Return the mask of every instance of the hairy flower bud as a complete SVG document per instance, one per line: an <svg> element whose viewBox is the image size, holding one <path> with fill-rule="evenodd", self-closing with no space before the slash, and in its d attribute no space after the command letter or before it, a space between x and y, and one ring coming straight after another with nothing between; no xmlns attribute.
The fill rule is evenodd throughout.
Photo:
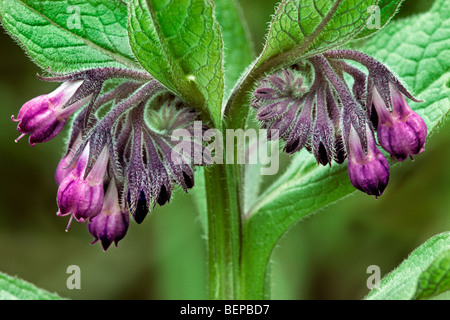
<svg viewBox="0 0 450 320"><path fill-rule="evenodd" d="M354 187L370 195L379 196L383 193L388 183L390 172L389 165L386 159L379 149L377 148L373 134L368 125L366 127L367 152L365 152L360 139L355 129L351 128L349 136L348 157L348 171L350 180Z"/></svg>
<svg viewBox="0 0 450 320"><path fill-rule="evenodd" d="M371 57L363 53L350 50L332 50L324 55L334 61L345 59L353 60L365 66L368 71L366 92L360 96L365 97L365 107L369 117L374 124L377 130L378 140L382 147L395 158L399 161L403 161L412 155L416 155L424 151L427 129L423 119L409 107L406 101L406 97L415 102L422 102L414 97L394 74L385 65ZM347 66L345 71L354 75L360 72L352 67ZM362 75L354 77L356 82L358 78L364 79Z"/></svg>
<svg viewBox="0 0 450 320"><path fill-rule="evenodd" d="M77 110L87 103L91 98L91 96L85 97L77 101L70 105L66 105L84 81L78 80L65 82L50 94L37 97L24 104L15 120L12 116L12 121L19 122L17 130L23 134L15 141L17 141L25 135L30 134L29 143L32 147L37 143L42 143L51 140L60 133L69 117Z"/></svg>
<svg viewBox="0 0 450 320"><path fill-rule="evenodd" d="M166 95L152 102L149 106L141 104L129 112L128 118L120 120L120 125L116 126L112 138L114 147L113 162L118 164L124 178L124 189L121 195L123 203L128 203L131 215L136 222L140 224L156 204L163 205L169 202L176 184L186 191L194 186L194 166L210 164L211 153L203 144L202 135L207 128L198 120L198 113L188 107L180 100L172 95Z"/></svg>
<svg viewBox="0 0 450 320"><path fill-rule="evenodd" d="M269 141L275 138L287 138L290 134L298 116L305 88L302 87L303 83L303 79L291 70L285 69L261 80L259 87L255 90L252 102L252 107L258 110L257 115L258 119L263 123L263 127L267 129ZM272 132L278 133L272 137Z"/></svg>
<svg viewBox="0 0 450 320"><path fill-rule="evenodd" d="M391 83L390 90L391 101L393 110L389 111L386 105L374 87L373 96L373 104L376 111L378 120L377 131L378 140L381 146L398 161L403 161L409 157L422 153L425 148L427 129L426 124L420 116L409 107L403 94L399 92Z"/></svg>
<svg viewBox="0 0 450 320"><path fill-rule="evenodd" d="M289 136L287 139L286 144L284 149L286 153L291 154L300 150L304 147L309 145L313 130L312 116L313 104L313 97L308 95L305 99L302 109L297 117L293 127Z"/></svg>
<svg viewBox="0 0 450 320"><path fill-rule="evenodd" d="M129 214L128 209L122 209L119 203L118 192L115 181L113 179L109 184L106 192L101 212L90 220L88 227L89 231L94 238L93 244L100 241L105 252L113 241L117 247L118 242L126 235L129 224Z"/></svg>
<svg viewBox="0 0 450 320"><path fill-rule="evenodd" d="M312 150L315 157L318 162L323 165L331 164L333 158L333 154L335 145L333 128L333 124L330 119L327 113L326 98L323 90L319 90L317 94L316 109L316 113L314 126L312 140Z"/></svg>
<svg viewBox="0 0 450 320"><path fill-rule="evenodd" d="M102 207L104 197L103 182L109 158L107 148L103 150L92 169L85 178L85 172L88 160L89 150L88 146L86 146L75 167L70 173L61 183L58 190L57 199L59 210L57 215L62 216L72 214L77 221L82 222L99 214Z"/></svg>

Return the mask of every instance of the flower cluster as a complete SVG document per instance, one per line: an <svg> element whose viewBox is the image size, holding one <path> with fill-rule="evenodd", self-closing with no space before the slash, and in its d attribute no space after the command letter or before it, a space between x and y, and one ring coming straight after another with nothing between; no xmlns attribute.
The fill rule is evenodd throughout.
<svg viewBox="0 0 450 320"><path fill-rule="evenodd" d="M126 234L131 216L140 224L156 204L163 205L169 201L176 185L186 191L194 186L194 165L211 164L210 151L203 144L204 125L197 126L199 114L183 102L147 73L119 68L98 68L62 75L55 74L43 80L63 83L50 94L37 97L26 103L12 120L18 122L17 128L21 135L16 141L28 134L30 146L51 140L61 132L69 118L73 115L67 149L56 170L58 216L70 216L70 221L86 222L95 242L100 241L105 251L113 242L117 244ZM318 163L325 165L335 162L341 165L347 158L350 181L356 188L370 195L380 196L388 185L390 171L388 162L379 146L399 162L424 151L427 128L421 117L408 106L406 98L418 102L385 65L362 53L349 50L334 50L310 58L289 68L277 72L261 80L251 103L263 128L268 129L268 139L284 139L284 150L290 154L305 148L314 155ZM366 73L354 66L356 62L366 68Z"/></svg>
<svg viewBox="0 0 450 320"><path fill-rule="evenodd" d="M279 137L286 142L284 149L287 153L295 153L304 147L313 154L320 164L327 165L334 161L340 164L348 158L348 170L351 183L358 189L370 195L379 196L383 193L388 183L390 171L388 161L378 147L378 144L397 161L403 161L424 151L427 128L422 118L408 106L405 96L416 102L421 102L412 96L395 75L385 65L365 54L350 50L335 50L309 58L306 62L277 72L261 80L256 90L251 104L257 111L257 116L262 125L271 132L268 138ZM367 69L367 73L354 66L355 62Z"/></svg>
<svg viewBox="0 0 450 320"><path fill-rule="evenodd" d="M25 104L13 120L19 122L17 128L21 135L19 139L28 133L30 146L51 140L61 132L70 116L74 114L66 151L57 168L55 178L59 187L57 192L58 216L70 216L69 225L73 219L81 223L88 222L88 228L95 242L100 241L105 251L113 242L117 244L126 234L131 216L140 224L156 204L163 205L169 201L176 184L186 191L194 186L194 164L200 165L207 164L208 152L202 143L202 132L208 128L201 127L198 135L195 124L199 114L186 105L148 74L119 68L99 68L65 75L54 75L43 80L63 83L56 90L49 94L35 98ZM176 135L177 129L187 133L181 141Z"/></svg>

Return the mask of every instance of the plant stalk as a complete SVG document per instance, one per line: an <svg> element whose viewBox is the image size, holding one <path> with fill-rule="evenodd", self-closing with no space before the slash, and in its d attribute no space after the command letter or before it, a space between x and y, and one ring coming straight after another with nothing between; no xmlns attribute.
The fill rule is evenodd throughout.
<svg viewBox="0 0 450 320"><path fill-rule="evenodd" d="M213 300L230 300L239 299L239 271L241 236L241 211L239 191L238 165L216 164L205 170L205 183L207 198L208 230L209 298Z"/></svg>

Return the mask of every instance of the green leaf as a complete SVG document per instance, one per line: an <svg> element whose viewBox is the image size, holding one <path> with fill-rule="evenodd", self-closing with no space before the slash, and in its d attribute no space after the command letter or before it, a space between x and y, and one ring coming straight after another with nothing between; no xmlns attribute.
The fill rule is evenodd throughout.
<svg viewBox="0 0 450 320"><path fill-rule="evenodd" d="M418 282L418 286L415 294L413 298L419 300L429 299L438 296L438 295L450 290L450 246L449 249L439 255L428 268L420 276Z"/></svg>
<svg viewBox="0 0 450 320"><path fill-rule="evenodd" d="M396 269L384 277L376 288L371 291L366 298L368 300L407 300L413 298L429 298L444 292L449 289L450 269L450 233L446 232L435 236L430 239L413 251L406 260L401 263Z"/></svg>
<svg viewBox="0 0 450 320"><path fill-rule="evenodd" d="M377 0L295 0L293 1L282 1L272 21L265 48L256 65L258 67L269 60L273 59L277 62L275 66L292 64L305 57L320 53L335 47L342 45L350 40L364 28L370 15L368 8L376 4Z"/></svg>
<svg viewBox="0 0 450 320"><path fill-rule="evenodd" d="M437 0L430 12L405 20L399 21L385 28L371 39L363 49L387 64L397 73L424 103L409 103L423 117L428 127L428 139L447 120L450 108L450 2L443 0ZM346 165L334 165L330 168L317 165L313 157L303 150L293 158L289 168L281 177L260 196L244 223L243 236L243 264L245 264L245 272L253 283L262 283L254 277L264 277L266 264L269 260L273 247L287 229L304 217L346 196L355 190L349 180ZM258 288L260 295L265 288Z"/></svg>
<svg viewBox="0 0 450 320"><path fill-rule="evenodd" d="M227 96L239 78L244 71L253 60L253 50L250 37L246 24L242 15L241 8L236 0L214 0L216 17L219 23L224 43L224 66L226 71L225 74L225 85Z"/></svg>
<svg viewBox="0 0 450 320"><path fill-rule="evenodd" d="M209 111L216 125L220 122L223 95L224 91L223 46L219 26L215 19L212 2L207 0L176 0L172 1L164 0L131 0L129 7L129 37L132 50L143 67L162 83L194 107Z"/></svg>
<svg viewBox="0 0 450 320"><path fill-rule="evenodd" d="M134 57L128 42L128 36L126 28L127 10L126 5L120 0L86 0L70 1L70 5L64 1L12 0L0 0L0 17L4 27L22 46L29 56L42 68L49 68L56 72L67 72L87 68L111 66L132 68L136 69L141 68Z"/></svg>
<svg viewBox="0 0 450 320"><path fill-rule="evenodd" d="M0 273L0 300L58 300L63 299L55 294L53 294L39 288L28 282L15 277L12 277L3 273Z"/></svg>
<svg viewBox="0 0 450 320"><path fill-rule="evenodd" d="M389 23L389 22L397 12L401 5L404 0L379 0L377 4L378 8L372 8L375 10L371 10L373 19L379 19L379 21L369 19L369 21L366 27L363 31L358 34L355 39L363 38L371 35L378 31ZM378 27L377 22L379 25Z"/></svg>

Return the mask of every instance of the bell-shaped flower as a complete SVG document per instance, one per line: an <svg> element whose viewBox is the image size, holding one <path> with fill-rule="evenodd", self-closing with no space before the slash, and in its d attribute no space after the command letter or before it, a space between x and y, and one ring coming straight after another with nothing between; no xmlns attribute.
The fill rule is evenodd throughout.
<svg viewBox="0 0 450 320"><path fill-rule="evenodd" d="M367 150L364 148L360 138L353 126L350 130L348 145L348 171L350 180L354 187L370 195L379 196L384 192L389 180L390 170L388 162L376 145L374 137L369 125L366 125L366 132Z"/></svg>
<svg viewBox="0 0 450 320"><path fill-rule="evenodd" d="M80 156L74 169L70 172L68 176L64 178L59 187L57 197L57 201L59 209L56 215L63 216L70 214L79 222L83 222L90 218L94 217L99 214L102 208L104 197L103 182L107 167L109 158L108 152L105 146L90 172L85 177L86 169L89 157L89 145L87 145Z"/></svg>
<svg viewBox="0 0 450 320"><path fill-rule="evenodd" d="M42 143L51 140L60 133L69 117L76 111L86 104L92 97L91 95L82 98L68 105L68 104L83 82L82 80L64 82L61 86L49 94L36 97L23 105L18 114L17 118L12 117L13 121L18 122L17 130L22 133L16 142L28 133L30 135L29 143L32 147L37 143Z"/></svg>
<svg viewBox="0 0 450 320"><path fill-rule="evenodd" d="M101 212L90 220L88 227L89 231L94 238L93 244L100 241L105 252L113 242L117 245L120 240L126 235L129 224L129 213L127 208L122 209L119 203L118 192L115 181L113 179L109 184L106 192Z"/></svg>
<svg viewBox="0 0 450 320"><path fill-rule="evenodd" d="M410 108L406 101L405 97L394 85L390 84L390 93L392 112L388 108L378 92L374 87L373 92L373 105L376 112L378 120L377 131L378 141L383 148L398 161L403 161L409 157L422 153L425 149L427 130L426 124L420 116Z"/></svg>

